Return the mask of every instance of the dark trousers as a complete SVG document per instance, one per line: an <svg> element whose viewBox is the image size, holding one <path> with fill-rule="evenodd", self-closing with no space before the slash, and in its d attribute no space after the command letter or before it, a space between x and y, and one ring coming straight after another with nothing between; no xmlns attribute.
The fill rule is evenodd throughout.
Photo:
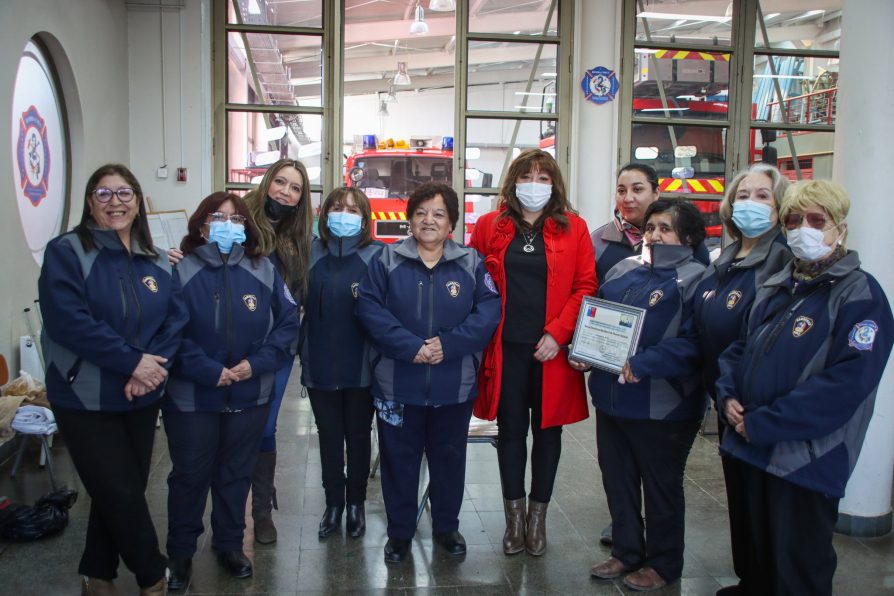
<svg viewBox="0 0 894 596"><path fill-rule="evenodd" d="M562 427L558 426L542 429L542 385L543 381L542 364L534 358L534 344L503 342L503 361L502 384L497 416L499 438L497 450L504 499L514 500L525 497L525 472L527 464L527 436L529 426L532 434L531 469L532 478L530 496L532 500L545 503L550 502L561 453Z"/></svg>
<svg viewBox="0 0 894 596"><path fill-rule="evenodd" d="M700 420L680 421L634 420L614 417L597 410L597 437L598 459L613 526L613 542L612 555L630 567L650 566L669 583L681 577L683 565L685 514L683 477L686 461L700 424ZM645 532L641 513L644 496L645 502Z"/></svg>
<svg viewBox="0 0 894 596"><path fill-rule="evenodd" d="M169 557L179 559L191 558L196 551L197 540L204 530L202 520L210 488L212 500L211 526L213 547L220 551L242 551L245 522L245 508L253 471L256 465L265 424L269 411L269 403L235 412L186 412L166 411L163 417L168 440L169 452L173 466L168 478L168 523L167 552Z"/></svg>
<svg viewBox="0 0 894 596"><path fill-rule="evenodd" d="M327 506L344 506L346 501L350 504L362 504L366 499L367 480L370 472L371 440L371 427L374 410L371 393L367 387L334 391L308 389L310 400L318 430L323 484ZM345 449L347 453L347 479L345 475Z"/></svg>
<svg viewBox="0 0 894 596"><path fill-rule="evenodd" d="M378 433L381 458L381 482L388 523L387 533L389 538L412 539L416 530L421 459L424 452L427 460L430 479L430 497L433 531L440 534L456 531L459 525L458 517L463 499L468 429L473 401L436 407L404 405L403 425L398 427L384 422L378 417Z"/></svg>
<svg viewBox="0 0 894 596"><path fill-rule="evenodd" d="M149 407L118 412L84 411L53 407L55 417L77 471L91 499L91 505L84 551L80 561L79 574L108 581L116 578L119 557L134 574L139 587L150 587L165 576L166 559L159 550L158 541L145 496L159 406L155 404Z"/></svg>
<svg viewBox="0 0 894 596"><path fill-rule="evenodd" d="M745 508L740 514L747 516L743 523L747 524L751 541L748 552L752 567L743 579L747 578L746 595L803 595L820 596L832 594L832 582L837 563L837 557L832 543L835 524L837 520L839 499L831 498L781 479L753 466L741 463Z"/></svg>
<svg viewBox="0 0 894 596"><path fill-rule="evenodd" d="M732 457L722 456L721 460L727 497L730 529L730 539L734 570L740 581L739 585L746 593L764 571L757 567L757 562L752 560L751 546L753 541L751 535L750 522L748 514L747 491L745 480L745 475L748 464ZM735 432L728 428L721 432Z"/></svg>

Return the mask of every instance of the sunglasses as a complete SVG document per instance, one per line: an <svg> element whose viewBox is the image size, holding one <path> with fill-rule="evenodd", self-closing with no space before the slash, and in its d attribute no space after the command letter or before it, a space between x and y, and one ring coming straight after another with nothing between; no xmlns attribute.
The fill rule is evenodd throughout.
<svg viewBox="0 0 894 596"><path fill-rule="evenodd" d="M830 221L825 215L814 213L800 214L802 213L788 213L783 219L783 224L787 230L793 230L802 226L804 220L806 219L808 227L823 231L827 228Z"/></svg>

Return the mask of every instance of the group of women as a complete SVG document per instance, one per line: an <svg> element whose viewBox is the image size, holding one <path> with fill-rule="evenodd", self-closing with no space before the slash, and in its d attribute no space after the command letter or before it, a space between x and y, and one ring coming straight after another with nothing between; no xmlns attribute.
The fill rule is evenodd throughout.
<svg viewBox="0 0 894 596"><path fill-rule="evenodd" d="M180 250L165 255L152 246L140 184L124 165L103 166L88 180L80 225L48 244L39 284L44 318L48 395L92 503L81 571L84 594L114 594L119 556L146 595L187 587L209 491L212 498L212 546L223 568L239 578L252 575L251 563L242 551L245 503L251 490L255 541L275 542L275 422L296 353L317 423L326 506L317 532L323 540L345 524L349 537L363 536L372 420L377 422L387 526L386 563L398 563L408 555L415 532L422 455L429 466L433 540L451 556L467 552L458 522L464 487L467 430L471 416L497 420L499 469L505 507L504 553L540 555L547 550L546 518L561 455L562 426L587 418L586 365L567 356L583 298L592 295L646 310L639 346L618 375L594 368L587 379L596 417L598 459L612 523L604 540L612 545L611 557L593 566L591 575L643 591L660 588L682 576L684 543L683 470L710 395L719 412L734 564L741 583L721 590L723 594L830 593L836 558L831 541L839 499L856 460L889 352L894 321L883 291L846 246L848 198L839 185L819 180L788 185L776 169L758 164L731 181L720 215L734 240L709 264L701 214L687 203L659 199L657 174L648 166L630 163L619 171L615 218L590 236L586 222L573 212L557 162L542 150L526 150L509 165L498 209L478 219L468 248L449 238L462 213L455 190L434 182L419 187L406 202L411 236L388 246L373 240L370 203L360 189L337 188L323 201L315 237L307 174L300 161L277 161L245 199L220 191L205 198L191 217ZM145 499L155 422L161 407L173 466L169 476L167 559L162 555ZM531 488L524 484L530 458Z"/></svg>

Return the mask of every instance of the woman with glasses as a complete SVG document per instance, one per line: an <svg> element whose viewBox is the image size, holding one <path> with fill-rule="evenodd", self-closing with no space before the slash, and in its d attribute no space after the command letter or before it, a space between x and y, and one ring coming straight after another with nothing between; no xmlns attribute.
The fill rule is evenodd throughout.
<svg viewBox="0 0 894 596"><path fill-rule="evenodd" d="M695 292L694 319L702 361L701 369L703 385L712 400L716 400L715 384L719 375L718 360L721 353L742 335L743 324L763 283L793 258L785 240L779 218L779 206L789 182L775 167L765 164L757 164L734 177L720 206L720 218L726 230L735 240L724 248L716 260L710 265ZM754 574L763 572L749 565L747 518L741 514L745 492L741 484L741 469L744 464L732 458L722 457L728 504L733 561L740 584L721 589L720 594L735 594L737 590L745 590L752 583ZM728 430L721 417L719 428L721 436Z"/></svg>
<svg viewBox="0 0 894 596"><path fill-rule="evenodd" d="M338 530L347 504L346 532L356 539L365 533L365 506L367 483L370 471L371 441L371 426L374 408L370 391L369 346L367 336L354 313L360 282L366 274L369 262L382 250L382 243L373 241L370 201L360 189L343 187L333 190L320 207L319 234L312 245L308 297L304 304L300 345L302 384L308 391L318 431L326 507L319 525L318 538L325 538ZM345 473L345 454L347 454L347 477Z"/></svg>
<svg viewBox="0 0 894 596"><path fill-rule="evenodd" d="M85 547L79 564L83 594L114 594L119 557L134 574L142 596L165 594L165 559L159 550L157 536L145 497L161 393L188 318L177 278L165 257L153 247L141 187L134 175L124 165L110 164L99 168L88 178L81 221L73 230L48 243L38 284L44 327L43 342L48 397L74 464L91 500Z"/></svg>
<svg viewBox="0 0 894 596"><path fill-rule="evenodd" d="M457 244L448 237L461 216L457 194L449 185L429 182L418 187L409 197L406 209L412 235L398 243L388 245L371 261L367 275L359 286L357 315L369 335L375 351L372 357L374 405L378 413L378 431L381 459L381 479L388 524L384 557L386 563L398 563L405 559L416 531L420 466L424 453L429 466L433 539L451 556L466 555L466 543L460 531L458 517L463 498L468 427L477 393L476 378L481 355L500 319L500 297L478 251Z"/></svg>
<svg viewBox="0 0 894 596"><path fill-rule="evenodd" d="M169 475L167 552L170 559L169 590L187 587L209 490L212 498L212 546L222 566L237 578L251 577L253 569L242 549L245 505L274 391L274 376L287 360L299 328L295 301L276 269L259 248L257 231L241 198L235 195L217 191L204 199L188 222L188 232L180 246L185 257L176 265L190 317L168 386L163 416L173 468Z"/></svg>
<svg viewBox="0 0 894 596"><path fill-rule="evenodd" d="M257 233L256 239L261 253L270 259L298 303L302 303L307 294L309 261L313 236L313 212L308 174L303 164L297 160L281 159L270 166L262 178L259 186L246 194L244 200ZM276 373L274 394L260 449L261 453L252 480L252 512L255 540L263 545L277 541L277 531L272 519L272 510L278 507L274 482L276 463L276 420L294 362L297 345L292 350L293 358L288 359ZM178 250L170 250L168 256L174 264L183 256Z"/></svg>
<svg viewBox="0 0 894 596"><path fill-rule="evenodd" d="M856 462L873 411L876 391L892 348L894 321L886 296L875 278L861 269L858 254L845 248L850 201L843 187L831 181L815 180L794 183L785 194L779 215L794 259L761 286L747 321L747 336L731 345L722 355L716 390L718 408L730 430L723 434L720 453L741 463L742 519L748 530L749 572L749 584L733 594L830 594L837 559L832 541L839 503Z"/></svg>

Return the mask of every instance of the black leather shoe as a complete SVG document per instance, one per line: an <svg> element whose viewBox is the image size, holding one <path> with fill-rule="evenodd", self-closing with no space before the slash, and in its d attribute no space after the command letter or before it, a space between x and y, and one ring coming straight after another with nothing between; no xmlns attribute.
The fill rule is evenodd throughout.
<svg viewBox="0 0 894 596"><path fill-rule="evenodd" d="M466 553L466 544L463 536L459 531L449 532L450 533L441 534L435 533L433 537L437 543L441 545L449 554L456 556L465 555Z"/></svg>
<svg viewBox="0 0 894 596"><path fill-rule="evenodd" d="M325 510L319 525L318 537L322 539L327 537L335 532L340 528L343 509L343 506L327 506Z"/></svg>
<svg viewBox="0 0 894 596"><path fill-rule="evenodd" d="M715 592L716 596L740 596L745 594L746 592L740 584L735 585L727 586L720 589Z"/></svg>
<svg viewBox="0 0 894 596"><path fill-rule="evenodd" d="M410 540L399 539L395 538L389 538L384 548L384 559L386 563L401 563L407 555L410 549Z"/></svg>
<svg viewBox="0 0 894 596"><path fill-rule="evenodd" d="M191 575L191 569L192 561L190 557L185 559L169 559L168 566L169 573L167 581L168 591L175 591L183 589L188 585Z"/></svg>
<svg viewBox="0 0 894 596"><path fill-rule="evenodd" d="M220 564L234 577L240 579L244 579L252 576L253 572L252 564L242 551L217 551L217 557Z"/></svg>
<svg viewBox="0 0 894 596"><path fill-rule="evenodd" d="M366 527L365 518L365 508L363 503L356 505L348 505L346 513L346 532L353 538L358 538L364 535Z"/></svg>

